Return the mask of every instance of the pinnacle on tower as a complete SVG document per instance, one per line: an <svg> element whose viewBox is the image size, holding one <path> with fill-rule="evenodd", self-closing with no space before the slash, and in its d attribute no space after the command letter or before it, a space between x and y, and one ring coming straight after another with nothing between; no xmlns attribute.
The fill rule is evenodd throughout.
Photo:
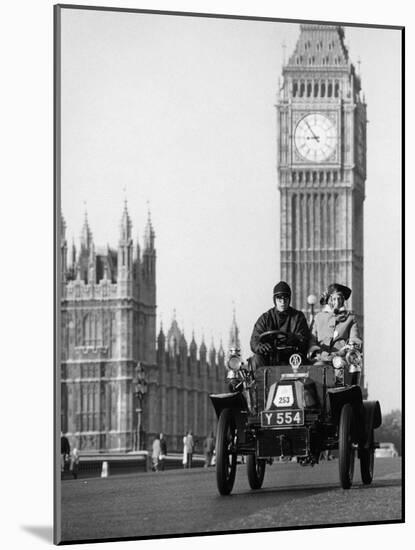
<svg viewBox="0 0 415 550"><path fill-rule="evenodd" d="M76 249L74 237L72 235L72 250L71 265L74 270L76 263Z"/></svg>
<svg viewBox="0 0 415 550"><path fill-rule="evenodd" d="M88 219L87 211L85 209L84 222L81 233L81 248L83 248L89 250L93 239L92 234L92 233L89 226Z"/></svg>
<svg viewBox="0 0 415 550"><path fill-rule="evenodd" d="M131 238L131 232L132 224L129 215L127 205L127 200L125 199L124 203L124 207L120 224L120 242L126 242L130 240Z"/></svg>
<svg viewBox="0 0 415 550"><path fill-rule="evenodd" d="M236 349L241 349L239 334L239 329L236 321L236 317L235 306L233 309L233 316L229 339L229 349L233 348Z"/></svg>
<svg viewBox="0 0 415 550"><path fill-rule="evenodd" d="M144 237L144 248L147 250L153 250L154 248L154 243L155 235L154 230L152 225L151 216L150 210L148 210L148 214L147 223L145 230Z"/></svg>

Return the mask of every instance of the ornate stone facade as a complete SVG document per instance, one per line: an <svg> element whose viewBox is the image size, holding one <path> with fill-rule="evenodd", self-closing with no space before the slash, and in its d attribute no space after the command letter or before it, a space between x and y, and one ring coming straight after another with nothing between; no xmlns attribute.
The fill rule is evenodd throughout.
<svg viewBox="0 0 415 550"><path fill-rule="evenodd" d="M134 373L138 360L149 366L155 365L156 359L155 345L156 331L156 255L154 244L155 237L150 218L147 223L142 254L138 243L134 249L131 234L131 221L125 204L120 226L120 236L117 249L96 249L86 215L82 231L79 252L73 244L71 252L72 260L68 263L65 224L62 216L61 237L61 360L61 428L81 450L96 451L105 450L122 451L131 450L133 445L135 410L133 386Z"/></svg>
<svg viewBox="0 0 415 550"><path fill-rule="evenodd" d="M221 345L218 352L212 344L208 350L204 342L198 347L193 336L189 344L174 317L166 336L161 328L157 341L157 371L152 372L150 385L154 387L153 398L148 399L149 409L149 440L157 433L162 432L166 437L168 449L183 452L183 437L188 430L192 430L196 446L196 451L203 452L203 440L212 430L215 434L217 424L215 412L208 396L212 393L218 393L226 391L225 377L225 355Z"/></svg>
<svg viewBox="0 0 415 550"><path fill-rule="evenodd" d="M69 259L65 223L62 215L61 225L61 429L81 451L111 451L126 452L135 449L139 438L142 448L149 449L154 436L161 431L165 434L170 450L181 450L183 434L190 428L199 442L216 426L214 411L208 397L209 392L224 391L224 355L222 346L217 353L212 345L209 354L203 342L198 349L193 337L188 349L184 335L174 319L166 338L161 330L156 340L156 263L155 236L150 217L147 222L142 252L137 242L135 247L131 235L132 224L125 204L120 226L120 235L117 249L96 249L86 215L82 230L79 250L72 246ZM140 404L134 382L138 362L143 366L147 379L147 392ZM138 411L141 415L141 434L137 435L139 422Z"/></svg>

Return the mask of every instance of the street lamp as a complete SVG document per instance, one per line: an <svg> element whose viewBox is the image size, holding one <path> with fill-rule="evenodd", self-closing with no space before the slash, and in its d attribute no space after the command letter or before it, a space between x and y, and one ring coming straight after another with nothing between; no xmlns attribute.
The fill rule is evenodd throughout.
<svg viewBox="0 0 415 550"><path fill-rule="evenodd" d="M141 425L142 405L142 401L144 397L147 392L147 385L146 374L141 362L138 362L135 371L135 377L133 381L134 385L134 393L136 397L137 403L136 414L137 412L137 424L136 433L135 450L141 450Z"/></svg>
<svg viewBox="0 0 415 550"><path fill-rule="evenodd" d="M310 327L311 328L314 322L314 306L317 302L317 298L314 294L310 294L307 298L307 302L310 307L310 317L309 321Z"/></svg>

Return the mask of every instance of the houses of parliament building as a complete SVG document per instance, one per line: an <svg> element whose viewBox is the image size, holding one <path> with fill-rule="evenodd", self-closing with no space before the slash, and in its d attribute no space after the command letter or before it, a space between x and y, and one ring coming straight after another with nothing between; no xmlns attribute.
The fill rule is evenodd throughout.
<svg viewBox="0 0 415 550"><path fill-rule="evenodd" d="M169 450L181 450L184 432L191 429L197 442L203 440L209 432L215 430L216 418L208 394L225 390L224 372L224 352L221 344L219 351L211 345L209 351L203 341L198 346L194 338L188 344L175 318L165 335L162 327L156 338L156 261L155 234L149 217L145 230L143 248L133 241L131 234L132 225L126 203L121 218L118 248L96 248L87 217L82 228L80 246L78 250L73 246L68 250L65 221L61 216L61 377L61 430L80 451L109 451L128 452L138 447L148 449L155 435L164 432ZM144 371L147 392L141 398L136 391L138 367ZM234 318L231 331L239 347L238 329ZM138 429L140 442L137 446Z"/></svg>

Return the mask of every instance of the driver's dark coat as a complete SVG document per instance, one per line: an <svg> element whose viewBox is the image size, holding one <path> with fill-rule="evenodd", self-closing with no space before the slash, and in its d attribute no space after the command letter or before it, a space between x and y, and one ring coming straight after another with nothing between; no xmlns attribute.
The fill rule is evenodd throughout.
<svg viewBox="0 0 415 550"><path fill-rule="evenodd" d="M259 342L260 335L265 332L273 330L279 330L293 334L298 338L299 352L306 353L310 334L306 319L302 312L289 307L286 312L278 312L275 307L261 315L255 323L252 334L250 343L251 349L254 353L258 353L257 349Z"/></svg>

